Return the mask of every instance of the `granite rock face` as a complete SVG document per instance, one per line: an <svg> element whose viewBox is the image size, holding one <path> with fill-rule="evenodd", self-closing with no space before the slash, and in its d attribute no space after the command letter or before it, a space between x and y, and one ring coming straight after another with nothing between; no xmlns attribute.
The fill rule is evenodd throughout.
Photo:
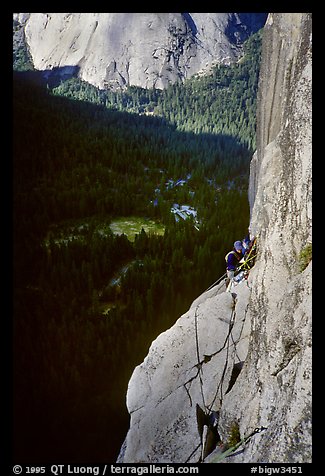
<svg viewBox="0 0 325 476"><path fill-rule="evenodd" d="M130 428L117 461L128 463L145 462L180 463L204 461L213 462L223 451L217 441L227 443L235 427L242 438L252 434L256 428L260 429L235 454L223 459L222 463L242 462L293 463L311 462L311 321L312 261L302 272L299 268L299 254L311 240L312 219L311 204L311 15L306 13L270 13L265 27L259 90L257 148L251 164L250 191L251 216L249 229L258 239L258 257L247 281L241 282L229 294L222 283L198 297L187 313L180 317L176 323L153 342L143 363L134 370L127 392L127 404L131 417ZM214 445L203 455L211 429L207 423L206 416L215 415Z"/></svg>
<svg viewBox="0 0 325 476"><path fill-rule="evenodd" d="M187 462L197 462L202 455L201 438L205 441L207 425L201 435L198 429L197 404L208 416L215 409L221 408L222 402L229 389L234 367L241 368L247 354L250 324L246 314L248 299L250 291L246 283L239 283L236 289L236 295L228 292L221 292L220 287L214 288L206 294L204 299L194 302L190 310L179 319L172 328L162 334L153 342L143 363L136 368L129 383L127 397L127 404L131 417L130 429L118 461L126 463L150 462L154 463ZM222 282L222 291L226 288Z"/></svg>
<svg viewBox="0 0 325 476"><path fill-rule="evenodd" d="M259 262L252 274L252 292L249 305L249 310L252 326L251 344L242 377L245 381L245 388L235 390L224 405L224 422L239 415L243 435L256 426L264 425L267 429L252 440L245 453L227 461L311 462L311 322L312 314L311 289L312 285L311 264L301 273L299 269L299 255L312 240L312 134L311 129L312 37L311 15L304 13L269 14L264 31L262 59L259 90L257 149L251 164L250 189L251 217L251 232L258 236ZM241 405L234 406L234 401L242 401Z"/></svg>
<svg viewBox="0 0 325 476"><path fill-rule="evenodd" d="M262 13L247 14L243 13L37 13L23 14L14 14L14 19L24 25L25 38L36 69L50 71L55 70L64 74L77 74L84 80L100 88L121 89L129 85L162 89L169 84L189 77L218 63L228 64L237 60L241 55L242 42L252 33L264 26L266 15Z"/></svg>

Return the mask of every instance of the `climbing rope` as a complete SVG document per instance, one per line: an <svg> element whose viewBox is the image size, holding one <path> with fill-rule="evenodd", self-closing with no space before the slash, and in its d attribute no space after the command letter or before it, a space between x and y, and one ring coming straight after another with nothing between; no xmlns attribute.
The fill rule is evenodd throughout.
<svg viewBox="0 0 325 476"><path fill-rule="evenodd" d="M251 262L257 257L256 242L257 238L255 237L252 244L246 259L244 261L237 269L236 271L238 271L242 269L242 268L246 270L250 270L254 263ZM253 255L251 254L254 253ZM248 264L249 262L249 266Z"/></svg>
<svg viewBox="0 0 325 476"><path fill-rule="evenodd" d="M220 401L222 404L223 396L223 384L228 366L230 347L234 346L236 356L238 360L240 360L237 352L236 343L232 334L236 314L235 309L235 304L232 309L229 324L228 332L224 342L221 348L213 354L208 356L204 355L204 359L201 361L199 344L198 325L198 310L200 305L198 304L195 310L195 336L197 365L197 374L184 384L185 389L189 397L192 406L192 399L186 385L190 383L199 376L200 388L204 411L204 413L208 418L213 412L212 408L220 391ZM215 393L211 402L208 406L205 401L202 375L203 377L203 364L211 359L215 355L225 349L226 347L226 355L225 362L221 377ZM255 238L246 259L237 269L238 271L245 266L245 271L250 270L253 264L253 261L256 257L256 238ZM261 431L261 429L255 429L253 433L244 438L235 446L222 453L222 459L234 451L242 444L246 443L257 431ZM225 272L221 277L208 288L205 293L222 282L222 286L225 285L223 281L227 274ZM186 460L187 463L201 446L203 449L202 435L200 435L201 441Z"/></svg>
<svg viewBox="0 0 325 476"><path fill-rule="evenodd" d="M221 403L223 398L223 390L222 388L224 381L229 361L229 357L230 347L233 345L237 354L236 347L232 334L235 318L235 307L232 309L229 324L229 328L223 344L219 350L210 356L204 356L204 358L201 362L199 345L198 326L197 322L199 303L195 310L195 339L196 345L197 365L196 363L197 371L196 375L189 380L184 386L192 404L192 400L188 390L186 384L191 382L199 376L199 380L204 412L208 419L213 412L212 408L220 391L220 397ZM202 375L203 374L202 365L206 360L207 357L211 357L219 353L226 348L226 354L225 363L220 380L213 398L209 405L206 404L204 394ZM187 459L186 462L188 462L198 450L201 446L201 452L203 448L202 434L200 436L200 442L192 452ZM232 343L229 341L231 337Z"/></svg>
<svg viewBox="0 0 325 476"><path fill-rule="evenodd" d="M252 261L256 258L257 254L256 245L257 238L255 237L252 244L246 259L245 260L236 270L237 273L242 270L249 271L252 267L254 265L254 261ZM226 277L228 273L225 273L220 277L203 292L204 293L210 290L214 287L221 283ZM224 282L222 282L222 285L224 285Z"/></svg>
<svg viewBox="0 0 325 476"><path fill-rule="evenodd" d="M232 329L234 325L235 315L235 309L232 309L229 325L229 328L228 333L225 339L225 341L220 351L224 349L226 346L226 356L225 363L221 377L214 396L211 403L210 404L207 408L208 414L212 413L212 408L218 395L220 388L220 402L222 405L223 396L222 389L222 385L223 385L226 372L228 365L229 354L230 342L230 337L232 334Z"/></svg>
<svg viewBox="0 0 325 476"><path fill-rule="evenodd" d="M214 286L218 285L221 281L222 280L226 277L226 273L223 274L225 275L223 275L214 283L208 288L203 292L206 292L213 288Z"/></svg>
<svg viewBox="0 0 325 476"><path fill-rule="evenodd" d="M204 396L203 386L202 375L203 371L202 368L202 364L200 360L199 347L198 335L197 320L197 313L199 306L198 304L195 311L195 329L196 349L197 357L198 365L197 363L198 368L198 372L200 384L202 399L204 407L206 408L206 406Z"/></svg>
<svg viewBox="0 0 325 476"><path fill-rule="evenodd" d="M234 455L234 453L241 445L245 445L252 437L258 433L267 429L267 428L262 426L254 429L250 434L245 437L241 438L241 440L237 443L224 451L211 461L211 463L218 463L227 457L230 456Z"/></svg>

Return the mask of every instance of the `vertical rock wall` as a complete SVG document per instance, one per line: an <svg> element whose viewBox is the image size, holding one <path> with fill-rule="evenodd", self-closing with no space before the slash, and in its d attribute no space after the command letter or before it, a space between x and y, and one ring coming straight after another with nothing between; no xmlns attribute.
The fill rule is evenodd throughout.
<svg viewBox="0 0 325 476"><path fill-rule="evenodd" d="M258 238L258 259L246 282L242 282L230 293L225 292L222 284L200 296L174 326L154 340L145 361L135 369L128 388L127 403L131 418L130 428L118 462L174 462L181 463L202 461L202 449L207 441L207 426L197 405L207 414L217 415L217 433L214 437L227 444L234 429L238 429L240 438L250 435L256 428L262 429L249 439L234 455L223 459L221 463L236 462L300 463L311 461L311 261L303 271L299 267L299 255L311 239L311 15L304 13L276 13L269 15L264 33L262 66L260 76L258 115L258 146L251 165L250 195L251 211L250 231ZM221 451L218 445L210 454L203 458L204 462L213 462Z"/></svg>
<svg viewBox="0 0 325 476"><path fill-rule="evenodd" d="M228 423L237 419L243 436L257 427L264 426L266 430L252 438L244 453L225 461L266 462L310 462L311 456L311 262L302 273L299 268L299 254L311 240L312 221L311 206L312 165L311 136L311 15L304 13L269 14L264 31L262 59L259 90L257 149L251 165L250 201L251 205L251 232L258 236L258 262L251 274L252 291L249 306L249 313L252 324L249 351L244 368L235 387L224 402L220 425L226 433Z"/></svg>

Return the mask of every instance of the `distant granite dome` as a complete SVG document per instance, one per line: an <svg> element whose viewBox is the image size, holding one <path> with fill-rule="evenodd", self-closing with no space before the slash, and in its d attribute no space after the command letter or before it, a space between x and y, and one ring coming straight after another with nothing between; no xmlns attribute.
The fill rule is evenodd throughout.
<svg viewBox="0 0 325 476"><path fill-rule="evenodd" d="M35 68L39 70L54 70L65 75L77 74L84 80L100 88L119 89L132 85L148 88L157 88L162 89L178 80L183 80L218 63L229 64L240 58L242 44L248 36L262 27L266 21L267 13L15 13L14 20L24 25L25 37Z"/></svg>

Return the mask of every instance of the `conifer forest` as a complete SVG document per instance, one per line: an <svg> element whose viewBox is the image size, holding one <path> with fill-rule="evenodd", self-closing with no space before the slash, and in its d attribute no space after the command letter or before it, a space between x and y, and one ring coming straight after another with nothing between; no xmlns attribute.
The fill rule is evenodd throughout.
<svg viewBox="0 0 325 476"><path fill-rule="evenodd" d="M132 86L122 92L102 91L74 77L62 82L55 77L47 81L32 69L16 67L13 78L13 220L14 454L19 463L35 462L114 463L127 432L129 419L125 401L128 382L135 367L143 361L153 340L188 310L192 302L225 272L225 255L232 247L234 241L246 235L249 221L248 188L249 163L255 150L256 99L259 69L261 31L247 39L244 57L237 64L215 67L210 75L192 78L163 90L147 90ZM161 233L140 229L134 238L112 231L114 220L131 218L155 222ZM170 209L188 206L195 214L181 218Z"/></svg>

